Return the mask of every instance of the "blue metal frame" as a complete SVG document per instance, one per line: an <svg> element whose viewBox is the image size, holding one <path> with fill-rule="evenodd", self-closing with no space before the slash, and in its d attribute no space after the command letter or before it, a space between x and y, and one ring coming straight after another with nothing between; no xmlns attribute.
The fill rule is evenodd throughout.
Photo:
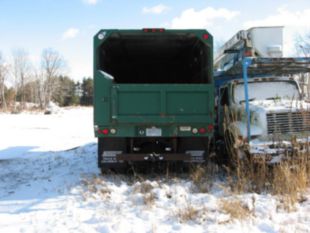
<svg viewBox="0 0 310 233"><path fill-rule="evenodd" d="M251 116L249 108L249 103L248 86L248 74L247 72L248 68L252 63L252 58L247 57L243 59L242 64L242 71L244 83L245 102L246 106L247 120L247 141L249 142L251 138L251 134L250 123Z"/></svg>

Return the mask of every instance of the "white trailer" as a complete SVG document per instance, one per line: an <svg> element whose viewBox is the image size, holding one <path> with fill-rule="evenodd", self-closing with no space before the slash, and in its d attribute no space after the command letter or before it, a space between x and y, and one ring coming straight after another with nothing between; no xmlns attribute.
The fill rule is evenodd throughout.
<svg viewBox="0 0 310 233"><path fill-rule="evenodd" d="M247 30L242 30L237 33L220 48L216 53L214 62L215 70L222 71L226 71L235 65L236 62L241 60L244 56L249 57L259 57L272 58L276 57L278 58L283 57L283 26L277 26L275 27L257 27L251 28ZM239 51L243 54L238 54Z"/></svg>

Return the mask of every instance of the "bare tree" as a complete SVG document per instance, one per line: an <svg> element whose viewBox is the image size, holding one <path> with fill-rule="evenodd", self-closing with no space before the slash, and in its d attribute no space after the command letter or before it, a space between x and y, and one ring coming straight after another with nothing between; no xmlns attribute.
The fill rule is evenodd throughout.
<svg viewBox="0 0 310 233"><path fill-rule="evenodd" d="M8 69L9 69L8 65L4 60L1 53L0 54L0 93L0 106L5 110L7 109L7 105L5 95L5 86L6 78L8 73Z"/></svg>
<svg viewBox="0 0 310 233"><path fill-rule="evenodd" d="M306 57L310 57L310 33L306 34L307 35L297 37L295 44L296 50L298 55L301 56ZM298 80L301 86L302 90L302 94L307 96L308 99L310 96L310 74L308 73L304 73L299 75Z"/></svg>
<svg viewBox="0 0 310 233"><path fill-rule="evenodd" d="M25 106L25 85L30 75L31 70L31 66L29 56L27 52L23 49L18 49L13 51L13 66L14 70L13 71L15 79L15 84L16 92L18 92L20 96L21 106L23 110Z"/></svg>
<svg viewBox="0 0 310 233"><path fill-rule="evenodd" d="M43 105L46 106L51 100L53 94L58 84L57 79L62 73L64 69L65 64L63 59L62 57L56 50L49 48L50 49L45 49L42 53L41 59L41 63L42 73L38 75L41 77L41 86L41 95L43 95Z"/></svg>
<svg viewBox="0 0 310 233"><path fill-rule="evenodd" d="M297 46L297 51L301 56L310 57L310 33L306 35L297 39L296 48Z"/></svg>
<svg viewBox="0 0 310 233"><path fill-rule="evenodd" d="M35 69L33 75L35 88L36 94L36 103L39 103L41 109L42 109L47 106L46 105L47 94L46 93L46 79L44 70L42 68L40 69Z"/></svg>

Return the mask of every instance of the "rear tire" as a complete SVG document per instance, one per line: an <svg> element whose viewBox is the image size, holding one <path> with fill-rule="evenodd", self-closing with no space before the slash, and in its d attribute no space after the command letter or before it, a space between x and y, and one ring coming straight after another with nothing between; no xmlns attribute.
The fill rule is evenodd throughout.
<svg viewBox="0 0 310 233"><path fill-rule="evenodd" d="M103 158L102 153L103 155L104 150L103 152L103 138L98 138L97 151L97 159L98 157L97 164L98 168L101 168L102 165L101 162Z"/></svg>

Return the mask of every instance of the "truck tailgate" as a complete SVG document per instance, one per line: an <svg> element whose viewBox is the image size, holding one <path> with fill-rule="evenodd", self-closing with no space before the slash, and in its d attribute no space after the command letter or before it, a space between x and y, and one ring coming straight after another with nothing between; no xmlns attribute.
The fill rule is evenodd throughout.
<svg viewBox="0 0 310 233"><path fill-rule="evenodd" d="M164 124L203 123L203 125L213 122L214 102L214 90L213 83L207 84L122 84L114 83L112 78L107 74L98 70L95 88L94 115L96 125L102 125L119 124L126 125L130 124L135 125Z"/></svg>
<svg viewBox="0 0 310 233"><path fill-rule="evenodd" d="M112 86L112 102L111 107L112 119L113 119L121 123L129 123L150 122L165 123L196 122L205 122L210 116L210 106L212 91L211 85L207 84L193 84L189 85L185 84L159 84L155 85L141 84L120 84Z"/></svg>

